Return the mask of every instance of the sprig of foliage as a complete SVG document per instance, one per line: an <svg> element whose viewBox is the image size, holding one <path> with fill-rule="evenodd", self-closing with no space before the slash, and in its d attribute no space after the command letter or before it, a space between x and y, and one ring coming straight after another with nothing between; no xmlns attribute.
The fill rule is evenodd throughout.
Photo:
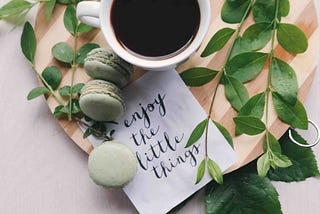
<svg viewBox="0 0 320 214"><path fill-rule="evenodd" d="M4 20L13 22L16 25L18 25L22 23L22 22L25 18L27 14L33 7L39 3L41 2L39 1L35 1L33 2L25 0L12 0L0 8L0 20Z"/></svg>
<svg viewBox="0 0 320 214"><path fill-rule="evenodd" d="M88 32L92 30L93 28L79 22L76 16L76 11L74 5L68 5L66 8L63 19L65 27L68 31L73 37L73 48L68 43L62 42L58 43L52 47L52 54L55 59L70 66L72 74L71 78L71 82L70 86L65 86L59 90L60 95L64 97L68 98L68 104L63 108L58 108L57 111L62 110L64 114L66 111L70 122L72 119L72 115L80 112L74 111L72 109L74 105L78 109L78 95L80 91L84 84L78 85L74 85L74 80L76 71L78 66L83 64L85 58L90 51L95 48L99 47L99 45L92 43L88 43L79 48L79 51L77 48L79 33ZM69 110L65 110L66 107Z"/></svg>
<svg viewBox="0 0 320 214"><path fill-rule="evenodd" d="M31 65L31 66L33 70L36 74L42 81L44 85L44 87L39 87L34 89L29 92L28 97L29 100L37 97L44 94L49 93L55 98L58 103L62 105L63 101L56 95L52 86L56 86L56 85L60 84L61 78L61 74L60 70L56 67L54 69L53 74L49 76L48 71L53 68L48 68L46 69L41 73L36 69L35 64L35 56L36 52L37 44L36 38L34 30L32 26L29 22L26 22L24 26L21 38L21 48L24 55ZM55 78L50 78L53 77Z"/></svg>
<svg viewBox="0 0 320 214"><path fill-rule="evenodd" d="M232 23L238 23L237 29L228 28L224 28L218 31L211 39L202 53L201 56L206 57L222 49L227 44L230 39L232 39L232 44L229 50L223 66L217 71L206 68L191 68L181 73L180 75L187 85L192 86L201 86L209 82L213 79L217 78L217 83L213 89L211 101L207 118L196 126L188 140L187 146L190 146L200 139L203 134L205 135L205 157L203 162L199 166L197 176L196 183L200 182L204 175L205 167L206 167L210 175L216 182L223 183L222 172L220 168L208 155L208 139L209 123L211 123L211 116L214 102L219 82L224 81L226 88L226 95L238 110L248 99L248 93L242 82L226 73L234 73L229 62L232 54L232 48L236 43L238 38L239 38L242 27L252 7L254 0L247 0L243 3L226 1L222 10L221 15L224 20L228 20ZM220 124L217 126L229 143L233 145L232 139L230 133ZM234 14L234 16L230 15L228 14ZM236 9L240 7L240 10Z"/></svg>
<svg viewBox="0 0 320 214"><path fill-rule="evenodd" d="M4 20L6 21L13 22L14 25L20 25L25 20L26 16L32 8L40 3L44 3L45 5L45 13L46 21L49 21L56 5L56 4L75 5L81 1L83 0L11 0L0 8L0 20Z"/></svg>
<svg viewBox="0 0 320 214"><path fill-rule="evenodd" d="M269 130L269 109L271 105L270 99L272 96L272 103L279 118L284 122L295 128L307 129L308 123L307 115L302 103L297 99L298 89L298 84L294 69L287 63L276 57L274 52L276 39L282 47L290 53L295 54L303 53L308 48L308 40L302 31L295 25L281 22L281 18L288 15L290 8L289 0L236 0L232 1L226 0L222 8L221 16L224 21L231 24L235 23L239 23L237 29L229 28L224 28L218 31L210 40L201 55L202 57L206 57L220 50L231 40L231 44L223 66L217 72L208 68L191 68L181 73L182 78L188 86L201 86L215 79L221 84L224 84L225 96L235 110L238 111L238 116L233 119L236 125L235 132L236 135L244 134L251 135L264 134L264 153L257 162L258 175L265 176L270 168L276 169L278 167L288 167L293 164L288 157L282 153L279 143ZM267 87L264 92L257 94L250 98L244 83L254 80L264 67L268 59L270 63L268 77ZM241 36L240 30L250 11L252 11L254 19L257 22L247 28ZM218 85L218 83L213 89L212 97L207 119L206 121L210 120ZM268 44L271 39L271 47L269 53L257 52ZM193 133L204 133L203 128L200 124L194 129ZM193 143L202 137L194 138L192 133L187 145L190 145L190 138ZM202 170L199 169L197 179L201 178ZM207 135L209 122L207 122L205 130ZM206 136L206 152L205 156L207 157L207 147L208 141ZM261 117L265 114L264 122Z"/></svg>
<svg viewBox="0 0 320 214"><path fill-rule="evenodd" d="M72 74L71 85L65 85L59 88L62 78L62 74L58 66L52 66L46 67L41 73L36 69L35 62L35 57L37 46L36 36L32 26L28 21L24 26L23 32L21 38L21 48L24 55L37 75L43 82L44 86L36 87L30 91L27 97L30 100L45 94L51 94L58 104L52 114L56 117L62 117L67 116L69 121L76 121L85 127L88 127L83 137L85 138L92 134L103 138L106 140L111 140L114 129L107 133L105 123L93 121L88 122L82 120L77 116L83 116L80 108L78 99L84 83L79 83L75 84L74 80L76 69L83 64L88 52L95 48L99 47L99 45L92 43L87 43L78 49L77 48L77 40L80 33L85 33L91 31L93 28L82 23L77 20L74 6L70 5L66 7L64 18L64 24L66 28L74 38L73 49L68 43L59 43L53 46L51 51L54 57L65 65L70 66ZM60 97L67 99L67 103L62 99Z"/></svg>

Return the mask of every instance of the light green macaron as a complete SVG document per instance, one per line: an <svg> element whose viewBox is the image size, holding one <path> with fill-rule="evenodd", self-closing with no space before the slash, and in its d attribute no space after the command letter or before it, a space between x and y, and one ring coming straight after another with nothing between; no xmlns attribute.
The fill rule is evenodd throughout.
<svg viewBox="0 0 320 214"><path fill-rule="evenodd" d="M96 48L89 52L84 62L84 67L87 74L94 79L101 79L106 80L112 82L118 86L118 87L122 88L127 85L133 73L133 66L116 55L112 50L101 48Z"/></svg>
<svg viewBox="0 0 320 214"><path fill-rule="evenodd" d="M91 80L82 88L81 93L79 100L80 107L83 113L92 119L98 121L115 121L124 113L125 109L124 101L120 90L117 86L110 82L102 80Z"/></svg>
<svg viewBox="0 0 320 214"><path fill-rule="evenodd" d="M135 156L131 149L127 146L117 141L114 140L105 142L97 147L90 153L88 161L88 166L89 174L95 183L104 187L110 188L114 188L123 187L133 179L137 171L137 161Z"/></svg>

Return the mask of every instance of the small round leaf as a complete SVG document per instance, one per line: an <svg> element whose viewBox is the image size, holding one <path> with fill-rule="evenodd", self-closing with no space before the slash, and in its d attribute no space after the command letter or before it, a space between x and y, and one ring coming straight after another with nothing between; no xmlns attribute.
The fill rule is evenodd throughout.
<svg viewBox="0 0 320 214"><path fill-rule="evenodd" d="M88 53L92 50L96 48L97 48L101 47L97 44L93 43L89 43L85 44L78 50L77 55L76 63L79 64L83 64L85 59L86 58Z"/></svg>
<svg viewBox="0 0 320 214"><path fill-rule="evenodd" d="M57 60L62 62L71 64L73 61L74 53L72 48L69 44L64 42L60 42L53 46L52 50L52 54Z"/></svg>
<svg viewBox="0 0 320 214"><path fill-rule="evenodd" d="M278 26L277 34L277 38L280 45L286 50L291 53L296 54L303 53L307 50L308 46L308 40L306 36L302 30L296 26L292 24L288 24L280 23Z"/></svg>
<svg viewBox="0 0 320 214"><path fill-rule="evenodd" d="M45 80L52 88L54 91L58 87L62 79L62 75L60 69L58 67L54 66L50 66L50 67L45 68L41 75Z"/></svg>

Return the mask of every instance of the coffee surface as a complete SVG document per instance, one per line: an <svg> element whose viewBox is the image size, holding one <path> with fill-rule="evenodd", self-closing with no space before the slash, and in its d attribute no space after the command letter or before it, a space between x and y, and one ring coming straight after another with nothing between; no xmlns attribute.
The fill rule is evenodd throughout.
<svg viewBox="0 0 320 214"><path fill-rule="evenodd" d="M190 44L196 34L197 33L200 21L200 10L197 0L114 0L111 11L111 22L118 41L127 49L139 55L147 57L159 57L173 54L182 50Z"/></svg>

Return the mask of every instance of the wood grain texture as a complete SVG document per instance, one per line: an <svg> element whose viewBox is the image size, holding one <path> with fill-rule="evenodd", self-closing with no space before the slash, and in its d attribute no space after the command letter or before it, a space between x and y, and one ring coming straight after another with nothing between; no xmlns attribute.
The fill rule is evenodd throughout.
<svg viewBox="0 0 320 214"><path fill-rule="evenodd" d="M275 51L276 56L288 62L296 71L299 84L299 96L300 100L304 101L309 91L317 65L317 61L319 52L319 42L320 32L313 0L291 0L291 11L288 17L284 18L282 22L294 23L298 25L307 35L309 42L309 47L306 53L299 55L292 55L283 50L278 44ZM64 41L72 45L73 39L71 35L65 29L63 23L63 15L65 7L61 5L57 6L50 22L45 22L44 11L44 4L39 9L36 24L36 31L38 42L38 48L36 58L36 67L40 72L46 67L52 65L56 65L60 67L63 73L63 79L61 85L70 85L71 79L71 69L53 59L50 50L53 45L59 42ZM178 67L177 70L182 71L188 68L196 66L205 66L214 69L218 69L223 63L229 44L220 52L209 57L201 59L200 54L211 37L214 33L223 27L232 26L223 22L220 17L220 11L224 0L211 0L212 10L212 19L210 27L206 37L197 53L191 56L188 61ZM263 135L251 136L242 135L237 137L233 136L234 140L235 150L240 160L228 171L233 170L242 166L251 161L260 155L262 151L262 139ZM237 114L225 98L223 86L219 86L217 96L214 104L212 118L227 127L230 132L234 133L235 126L233 122L233 118ZM81 149L89 154L93 148L88 140L82 138L82 132L76 123L70 123L62 119L57 120L65 131ZM208 111L212 92L215 81L213 81L203 87L189 88L193 94L206 111ZM267 70L266 66L259 76L253 81L246 84L250 95L252 95L265 90L266 86ZM94 42L99 44L103 47L108 47L103 37L102 33L97 29L92 32L87 34L81 34L78 44L79 48L85 42ZM270 122L269 126L271 131L276 137L280 137L286 130L288 126L278 120L274 111L273 107L270 107ZM87 82L90 78L87 76L82 68L78 68L75 78L75 82ZM52 112L58 104L50 95L47 99L48 105ZM145 72L136 67L133 81ZM243 26L246 27L253 23L251 15ZM268 52L269 45L262 51Z"/></svg>

